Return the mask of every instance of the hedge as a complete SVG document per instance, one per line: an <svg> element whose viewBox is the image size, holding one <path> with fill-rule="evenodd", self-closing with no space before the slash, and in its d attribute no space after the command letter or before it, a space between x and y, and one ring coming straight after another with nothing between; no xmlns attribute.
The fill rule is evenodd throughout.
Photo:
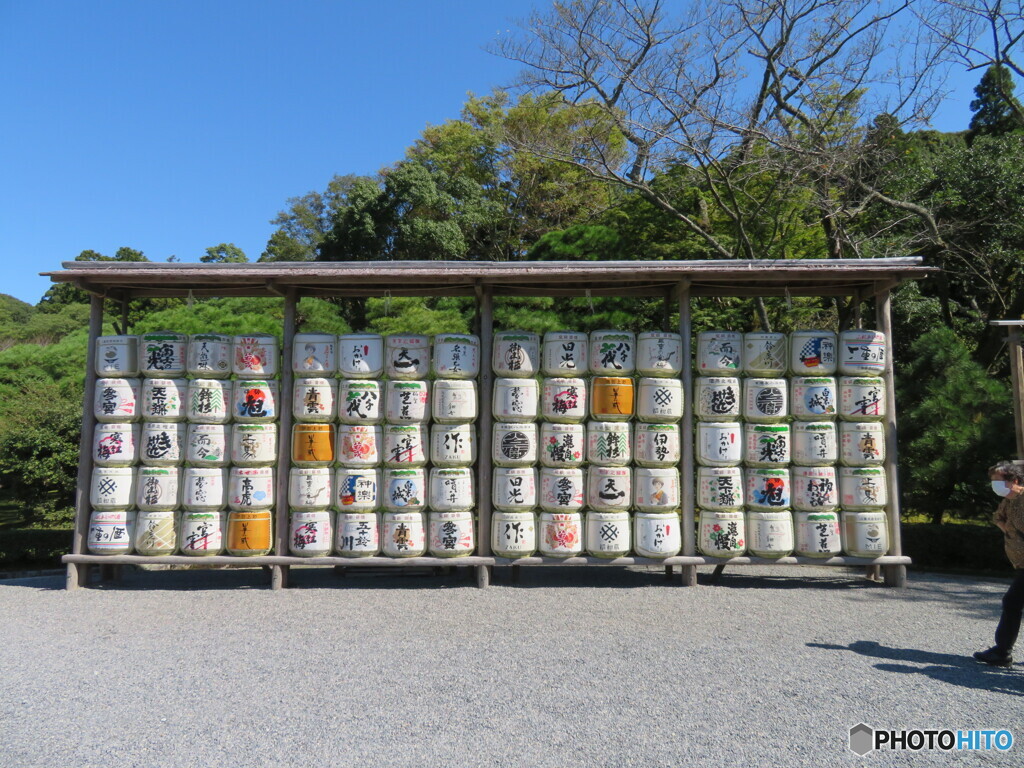
<svg viewBox="0 0 1024 768"><path fill-rule="evenodd" d="M61 557L71 551L73 530L65 528L60 529L10 529L0 530L0 569L9 570L48 569L61 567Z"/></svg>

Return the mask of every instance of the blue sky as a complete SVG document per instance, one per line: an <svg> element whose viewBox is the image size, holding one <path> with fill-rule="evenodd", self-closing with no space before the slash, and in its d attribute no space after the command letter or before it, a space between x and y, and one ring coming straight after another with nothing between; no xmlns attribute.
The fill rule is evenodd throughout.
<svg viewBox="0 0 1024 768"><path fill-rule="evenodd" d="M456 117L468 91L483 93L512 81L517 68L483 49L530 12L535 0L386 0L376 3L354 0L221 0L160 2L111 0L0 0L0 243L1 291L35 304L50 284L36 273L55 269L87 248L111 255L122 245L142 250L150 260L197 261L207 247L231 241L256 260L273 229L269 222L291 197L324 187L334 173L371 173L400 158L425 125ZM980 75L961 75L934 125L942 131L966 128L971 90Z"/></svg>

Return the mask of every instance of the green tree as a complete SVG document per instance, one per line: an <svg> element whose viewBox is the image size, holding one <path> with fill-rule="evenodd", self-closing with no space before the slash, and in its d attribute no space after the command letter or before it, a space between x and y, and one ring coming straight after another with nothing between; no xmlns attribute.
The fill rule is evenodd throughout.
<svg viewBox="0 0 1024 768"><path fill-rule="evenodd" d="M1015 88L1010 70L1003 66L992 65L985 72L980 83L973 89L976 97L969 105L973 115L969 125L970 138L981 135L1001 135L1012 131L1024 129L1024 109L1013 94Z"/></svg>
<svg viewBox="0 0 1024 768"><path fill-rule="evenodd" d="M204 255L200 258L200 262L205 263L247 263L248 259L243 250L239 248L232 243L221 243L219 245L207 248Z"/></svg>
<svg viewBox="0 0 1024 768"><path fill-rule="evenodd" d="M332 228L335 215L348 204L348 196L358 182L373 180L354 175L335 176L329 181L325 192L314 191L287 200L288 208L280 213L270 222L278 228L273 232L259 261L311 261L316 259L317 252L326 235Z"/></svg>

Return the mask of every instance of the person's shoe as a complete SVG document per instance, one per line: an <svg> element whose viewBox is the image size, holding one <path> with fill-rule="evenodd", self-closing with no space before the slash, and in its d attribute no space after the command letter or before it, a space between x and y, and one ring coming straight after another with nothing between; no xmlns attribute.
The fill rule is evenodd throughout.
<svg viewBox="0 0 1024 768"><path fill-rule="evenodd" d="M1003 667L1010 667L1013 663L1012 656L993 647L987 650L973 653L973 658L978 661L992 666Z"/></svg>

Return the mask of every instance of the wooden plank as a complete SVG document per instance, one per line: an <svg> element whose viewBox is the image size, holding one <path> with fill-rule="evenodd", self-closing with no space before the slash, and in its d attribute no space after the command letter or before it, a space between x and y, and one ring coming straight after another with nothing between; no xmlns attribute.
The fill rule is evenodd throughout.
<svg viewBox="0 0 1024 768"><path fill-rule="evenodd" d="M552 565L585 566L591 565L602 566L651 566L655 567L678 566L694 566L704 564L704 558L698 557L675 556L666 558L648 558L637 556L629 556L610 559L582 555L565 558L538 556L511 559L498 557L494 558L494 564L501 566L531 566Z"/></svg>
<svg viewBox="0 0 1024 768"><path fill-rule="evenodd" d="M679 283L677 296L679 312L679 331L682 341L682 381L684 408L681 429L681 454L680 470L681 474L683 554L689 557L696 556L695 518L694 437L692 326L690 306L690 284L684 280Z"/></svg>
<svg viewBox="0 0 1024 768"><path fill-rule="evenodd" d="M248 557L227 555L199 557L177 555L159 556L117 555L79 555L69 554L62 557L62 563L84 564L203 566L257 567L278 565L299 566L393 567L453 566L458 567L495 564L495 558L472 556L452 558L423 557L409 558L392 558L380 556L363 558L347 558L334 556L310 558L272 555Z"/></svg>
<svg viewBox="0 0 1024 768"><path fill-rule="evenodd" d="M490 408L494 378L492 364L493 324L493 300L490 288L483 286L478 295L478 310L480 334L480 364L478 414L477 426L478 432L476 493L477 497L477 554L485 557L491 555L491 533L492 511L491 495L492 477L492 446L493 416Z"/></svg>
<svg viewBox="0 0 1024 768"><path fill-rule="evenodd" d="M292 398L294 382L292 367L293 339L296 328L296 308L298 297L295 289L289 288L285 290L280 372L279 437L276 475L275 480L275 554L288 555L289 529L288 487L292 437ZM282 589L287 583L287 565L274 565L271 575L272 589Z"/></svg>
<svg viewBox="0 0 1024 768"><path fill-rule="evenodd" d="M900 508L898 473L898 447L897 436L892 325L891 318L891 293L887 290L881 292L876 299L876 318L878 330L885 334L889 359L883 377L885 384L886 407L885 424L885 440L886 452L884 466L886 472L887 494L888 498L886 507L890 546L887 554L902 555Z"/></svg>
<svg viewBox="0 0 1024 768"><path fill-rule="evenodd" d="M1022 404L1024 377L1024 361L1022 361L1020 326L1011 326L1009 330L1008 347L1013 395L1013 406L1015 429L1017 459L1024 459L1024 408Z"/></svg>

